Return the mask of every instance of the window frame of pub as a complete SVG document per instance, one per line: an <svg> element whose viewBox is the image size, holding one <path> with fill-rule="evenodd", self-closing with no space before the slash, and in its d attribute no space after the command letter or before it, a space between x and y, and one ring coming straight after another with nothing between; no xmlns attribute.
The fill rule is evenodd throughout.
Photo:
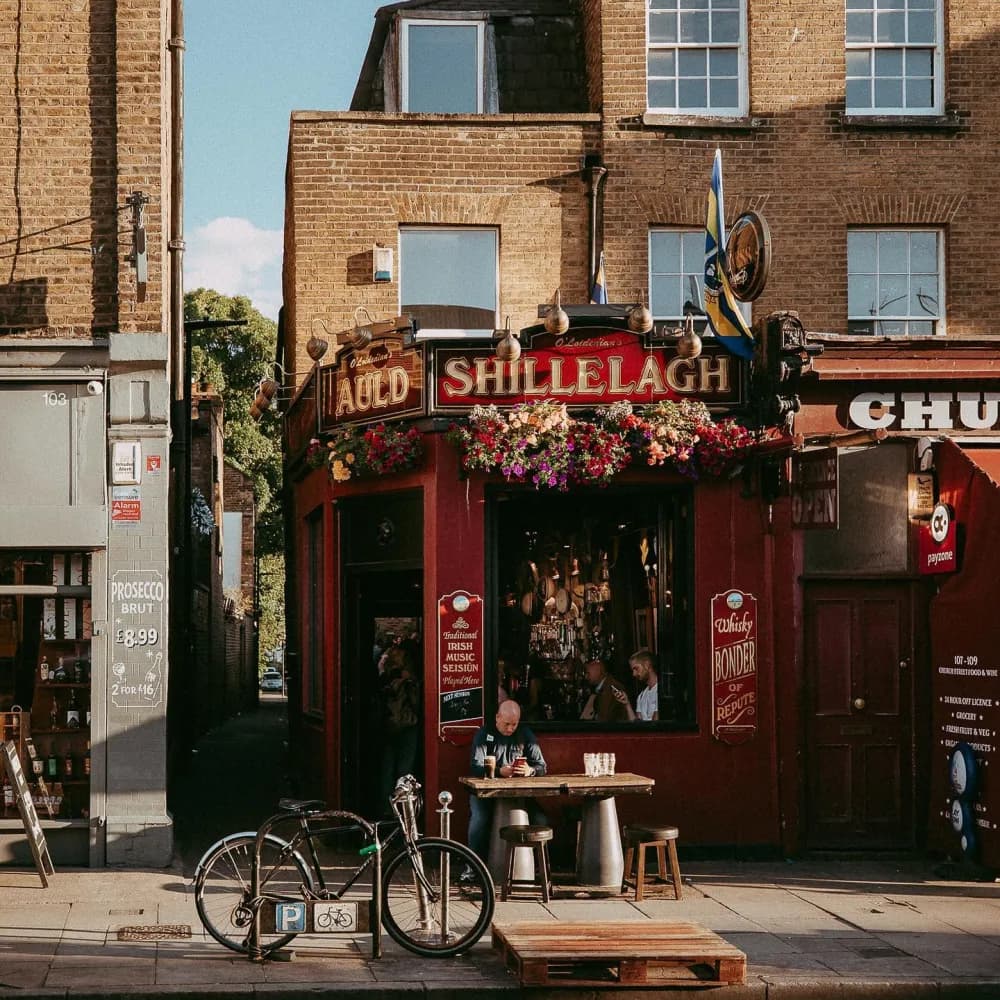
<svg viewBox="0 0 1000 1000"><path fill-rule="evenodd" d="M847 261L848 333L859 336L906 338L942 336L946 333L945 314L945 244L943 227L851 227L847 229L846 251ZM933 262L937 272L926 270L932 255L918 247L917 270L914 270L913 237L931 233L935 238ZM888 269L894 265L898 267L898 254L889 241L892 236L905 236L906 271ZM926 306L932 299L926 290L927 280L920 284L920 279L933 279L936 293L936 313L931 313ZM901 296L906 298L907 311L887 309ZM873 244L873 250L859 261L859 255L866 250L862 244ZM868 311L862 311L862 302L869 302ZM886 309L879 304L885 296ZM876 300L869 296L877 291ZM914 312L914 305L923 312ZM925 330L916 324L927 325Z"/></svg>
<svg viewBox="0 0 1000 1000"><path fill-rule="evenodd" d="M500 287L500 229L494 226L447 226L408 225L398 227L400 315L413 315L418 324L418 339L467 338L491 338L498 324ZM483 245L478 251L459 248L463 237L482 237ZM458 290L458 296L467 295L465 301L446 302L434 300L457 295L446 290L447 283ZM420 237L426 240L422 247L410 247ZM449 320L446 310L453 310L454 319ZM421 295L413 303L406 300ZM440 243L436 248L429 245L436 241ZM454 325L440 325L447 321Z"/></svg>
<svg viewBox="0 0 1000 1000"><path fill-rule="evenodd" d="M403 18L400 23L400 109L405 112L436 114L482 114L484 110L484 81L485 25L483 21L474 19L426 18ZM448 82L448 89L453 90L455 86L454 68L456 64L454 57L447 57L442 53L411 52L411 33L415 30L428 29L440 31L447 29L473 29L475 33L475 48L473 56L475 64L475 82L474 107L457 106L453 107L411 106L411 94L418 80L411 80L412 73L424 70L431 76L444 77Z"/></svg>
<svg viewBox="0 0 1000 1000"><path fill-rule="evenodd" d="M553 733L695 731L697 726L692 600L694 576L693 493L687 485L615 486L600 490L544 491L502 486L487 490L488 619L486 715L501 697L500 688L522 704L522 719L534 729ZM616 636L608 673L626 692L634 712L642 685L632 675L628 658L644 646L653 651L658 665L658 720L598 721L579 717L590 695L583 665L603 652L595 630L610 623L630 630L627 639ZM569 619L559 615L559 585L569 591ZM584 626L563 634L559 621L573 622L576 605ZM608 553L608 573L602 582L599 557L601 551ZM610 545L603 551L598 543L606 535ZM586 580L573 580L574 565ZM554 565L559 579L548 582ZM555 600L554 614L545 610ZM531 611L526 609L531 586Z"/></svg>
<svg viewBox="0 0 1000 1000"><path fill-rule="evenodd" d="M748 58L746 0L648 0L646 21L646 111L653 113L710 117L744 117L749 107L747 62ZM704 82L704 96L701 102L693 100L693 90ZM735 85L735 101L722 102L722 92L730 90ZM713 90L719 93L713 100Z"/></svg>
<svg viewBox="0 0 1000 1000"><path fill-rule="evenodd" d="M648 235L648 302L654 321L671 328L683 327L685 320L683 308L685 302L690 301L700 310L704 307L705 230L676 227L652 226ZM738 302L737 306L748 325L752 324L752 302ZM703 314L696 314L695 329L699 334L706 335L707 321ZM689 277L694 277L697 283L697 298L693 300L689 286ZM676 239L676 248L668 245ZM676 262L677 269L668 266Z"/></svg>
<svg viewBox="0 0 1000 1000"><path fill-rule="evenodd" d="M944 105L944 16L942 0L846 0L845 52L845 109L847 114L857 116L922 116L943 114ZM919 104L913 103L929 82L931 98ZM890 2L903 5L890 7Z"/></svg>

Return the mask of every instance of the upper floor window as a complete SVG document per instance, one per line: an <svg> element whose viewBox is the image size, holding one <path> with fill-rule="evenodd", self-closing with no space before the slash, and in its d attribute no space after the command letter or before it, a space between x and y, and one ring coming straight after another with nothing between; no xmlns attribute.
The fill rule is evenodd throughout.
<svg viewBox="0 0 1000 1000"><path fill-rule="evenodd" d="M402 20L402 40L400 56L401 104L402 111L432 113L483 113L484 23L479 21L439 20Z"/></svg>
<svg viewBox="0 0 1000 1000"><path fill-rule="evenodd" d="M727 116L742 115L747 113L746 33L745 0L647 0L647 109L651 111Z"/></svg>
<svg viewBox="0 0 1000 1000"><path fill-rule="evenodd" d="M674 230L651 230L649 240L649 285L650 309L655 319L681 323L684 315L683 308L685 301L701 303L705 264L705 230L688 231Z"/></svg>
<svg viewBox="0 0 1000 1000"><path fill-rule="evenodd" d="M942 49L943 17L941 0L846 0L846 107L848 112L858 114L925 114L940 113L943 106L942 90L943 60Z"/></svg>
<svg viewBox="0 0 1000 1000"><path fill-rule="evenodd" d="M923 336L943 332L942 239L938 230L903 230L861 229L848 232L847 246L848 268L848 328L850 333L884 336Z"/></svg>
<svg viewBox="0 0 1000 1000"><path fill-rule="evenodd" d="M498 230L490 228L406 227L400 229L400 280L401 312L416 317L422 332L455 336L489 334L497 327L498 297Z"/></svg>

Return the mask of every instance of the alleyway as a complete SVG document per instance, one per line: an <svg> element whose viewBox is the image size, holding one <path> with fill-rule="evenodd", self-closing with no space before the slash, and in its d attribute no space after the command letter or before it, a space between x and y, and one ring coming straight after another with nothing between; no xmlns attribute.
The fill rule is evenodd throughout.
<svg viewBox="0 0 1000 1000"><path fill-rule="evenodd" d="M259 709L227 721L198 740L189 768L175 779L169 795L169 806L175 821L175 854L186 875L191 875L198 860L207 847L223 836L234 831L256 829L264 819L275 811L278 798L290 794L286 776L287 702L283 697L262 694Z"/></svg>

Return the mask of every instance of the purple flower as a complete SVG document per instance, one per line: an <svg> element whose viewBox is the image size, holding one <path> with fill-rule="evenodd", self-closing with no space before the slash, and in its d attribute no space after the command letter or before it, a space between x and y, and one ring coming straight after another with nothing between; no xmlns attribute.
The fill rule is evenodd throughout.
<svg viewBox="0 0 1000 1000"><path fill-rule="evenodd" d="M520 463L515 463L513 467L513 471L516 476L523 476L525 471L524 466Z"/></svg>

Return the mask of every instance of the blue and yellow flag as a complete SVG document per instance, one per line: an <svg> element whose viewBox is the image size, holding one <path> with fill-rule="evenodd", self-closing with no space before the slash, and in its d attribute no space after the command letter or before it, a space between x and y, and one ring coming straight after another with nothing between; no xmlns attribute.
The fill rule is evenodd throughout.
<svg viewBox="0 0 1000 1000"><path fill-rule="evenodd" d="M593 281L590 294L590 304L607 304L608 300L605 270L604 252L602 250L600 254L596 272L593 277Z"/></svg>
<svg viewBox="0 0 1000 1000"><path fill-rule="evenodd" d="M740 311L730 286L724 265L725 237L721 150L716 149L707 209L704 289L705 309L709 326L719 342L734 356L748 360L753 356L754 338Z"/></svg>

